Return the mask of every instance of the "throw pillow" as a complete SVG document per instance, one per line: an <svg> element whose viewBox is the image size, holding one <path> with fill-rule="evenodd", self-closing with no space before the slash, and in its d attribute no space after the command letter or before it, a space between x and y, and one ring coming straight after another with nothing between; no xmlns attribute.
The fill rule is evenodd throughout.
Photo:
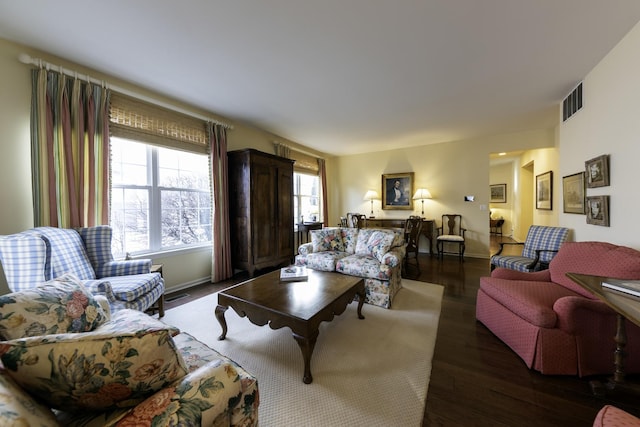
<svg viewBox="0 0 640 427"><path fill-rule="evenodd" d="M99 303L77 278L69 273L30 289L0 296L0 335L5 339L12 339L42 335L71 332L86 332L91 331L105 322L108 317Z"/></svg>
<svg viewBox="0 0 640 427"><path fill-rule="evenodd" d="M311 230L311 234L313 249L314 252L329 251L344 251L344 245L340 229L336 228L326 228L319 230Z"/></svg>
<svg viewBox="0 0 640 427"><path fill-rule="evenodd" d="M17 385L7 374L4 370L0 370L0 425L7 426L19 426L58 427L59 425L52 411L48 408L36 401Z"/></svg>
<svg viewBox="0 0 640 427"><path fill-rule="evenodd" d="M395 235L392 231L380 230L374 230L370 235L367 241L367 252L372 256L381 261L386 253L387 253L392 246L395 239Z"/></svg>
<svg viewBox="0 0 640 427"><path fill-rule="evenodd" d="M187 374L188 370L171 336L175 328L150 323L139 327L136 323L124 320L125 315L116 312L111 321L91 332L39 336L0 342L0 357L9 374L18 385L54 408L66 410L105 410L113 408L134 406L149 396ZM128 313L135 310L121 310Z"/></svg>

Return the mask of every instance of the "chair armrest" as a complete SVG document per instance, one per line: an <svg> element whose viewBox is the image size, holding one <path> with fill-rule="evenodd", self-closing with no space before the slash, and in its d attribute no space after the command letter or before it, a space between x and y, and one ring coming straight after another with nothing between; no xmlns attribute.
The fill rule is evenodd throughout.
<svg viewBox="0 0 640 427"><path fill-rule="evenodd" d="M97 279L99 280L85 280L82 282L89 292L94 295L101 295L105 296L110 303L116 301L116 299L112 289L111 283L108 281Z"/></svg>
<svg viewBox="0 0 640 427"><path fill-rule="evenodd" d="M587 333L592 333L594 324L600 322L603 316L615 316L615 312L603 302L599 300L594 300L580 296L568 296L560 298L554 303L553 308L558 317L558 328L572 335L578 335L581 330Z"/></svg>
<svg viewBox="0 0 640 427"><path fill-rule="evenodd" d="M134 260L129 260L111 261L104 263L96 273L97 277L99 278L130 275L141 274L145 274L150 272L152 261L151 259L136 259Z"/></svg>
<svg viewBox="0 0 640 427"><path fill-rule="evenodd" d="M160 390L139 404L120 420L118 424L127 425L233 425L253 426L257 425L259 400L258 393L258 385L256 379L239 373L233 364L222 360L214 360L204 365L182 378L172 386Z"/></svg>
<svg viewBox="0 0 640 427"><path fill-rule="evenodd" d="M311 243L307 243L300 245L298 249L298 253L301 255L306 255L312 253L313 253L313 244Z"/></svg>
<svg viewBox="0 0 640 427"><path fill-rule="evenodd" d="M501 241L499 250L492 256L496 256L501 254L503 250L505 245L519 245L524 246L524 243L518 242L502 242Z"/></svg>
<svg viewBox="0 0 640 427"><path fill-rule="evenodd" d="M544 270L536 272L525 272L498 267L491 272L491 278L497 278L511 280L539 281L546 282L551 282L549 270Z"/></svg>

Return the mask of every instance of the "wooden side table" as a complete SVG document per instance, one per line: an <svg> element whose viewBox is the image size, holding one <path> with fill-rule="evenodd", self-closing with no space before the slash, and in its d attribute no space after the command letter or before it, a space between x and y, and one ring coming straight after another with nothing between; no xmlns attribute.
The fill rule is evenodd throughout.
<svg viewBox="0 0 640 427"><path fill-rule="evenodd" d="M165 313L164 312L164 291L163 293L154 304L147 310L154 314L157 309L159 317L163 317ZM159 273L162 278L163 276L163 264L152 264L150 271L152 273Z"/></svg>

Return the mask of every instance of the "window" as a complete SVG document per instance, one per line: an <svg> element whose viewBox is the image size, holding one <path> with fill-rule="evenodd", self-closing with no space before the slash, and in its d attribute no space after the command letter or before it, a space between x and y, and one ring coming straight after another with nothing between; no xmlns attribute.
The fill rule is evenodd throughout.
<svg viewBox="0 0 640 427"><path fill-rule="evenodd" d="M112 249L115 257L120 257L128 253L143 253L188 247L211 241L211 199L207 155L193 153L156 146L112 136L110 140L112 156L111 165L112 182L111 199L111 215L110 222L113 229L113 240Z"/></svg>
<svg viewBox="0 0 640 427"><path fill-rule="evenodd" d="M320 221L321 216L319 194L320 180L318 175L311 175L302 173L294 172L294 220L296 223L301 222Z"/></svg>

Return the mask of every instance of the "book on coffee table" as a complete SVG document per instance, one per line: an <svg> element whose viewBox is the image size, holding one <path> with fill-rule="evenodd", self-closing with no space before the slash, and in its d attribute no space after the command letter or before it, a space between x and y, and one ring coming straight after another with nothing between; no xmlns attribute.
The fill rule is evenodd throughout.
<svg viewBox="0 0 640 427"><path fill-rule="evenodd" d="M621 293L640 298L640 280L628 280L608 279L602 282L602 287L606 289L610 289Z"/></svg>
<svg viewBox="0 0 640 427"><path fill-rule="evenodd" d="M287 267L281 268L280 277L280 281L304 281L308 280L308 273L306 267L302 266L289 266Z"/></svg>

